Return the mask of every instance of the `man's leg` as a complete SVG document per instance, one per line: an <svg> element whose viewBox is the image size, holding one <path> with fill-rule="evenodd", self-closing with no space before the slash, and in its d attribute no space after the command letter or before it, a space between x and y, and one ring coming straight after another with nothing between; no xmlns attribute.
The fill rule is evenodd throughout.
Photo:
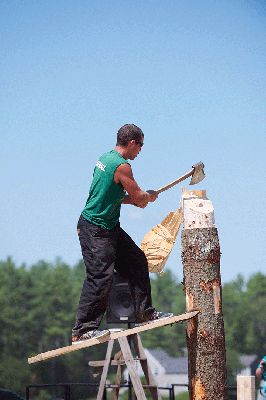
<svg viewBox="0 0 266 400"><path fill-rule="evenodd" d="M154 312L154 308L152 307L151 290L147 259L143 252L135 243L127 233L120 227L117 248L117 256L115 264L115 268L119 273L120 275L128 280L134 304L136 312L136 318L138 322L141 322Z"/></svg>
<svg viewBox="0 0 266 400"><path fill-rule="evenodd" d="M79 304L76 317L76 322L72 332L73 335L80 335L90 330L98 329L107 306L108 298L111 286L116 255L116 251L119 228L115 228L111 231L89 223L86 219L81 216L78 223L78 231L81 248L86 270L86 276L81 293Z"/></svg>

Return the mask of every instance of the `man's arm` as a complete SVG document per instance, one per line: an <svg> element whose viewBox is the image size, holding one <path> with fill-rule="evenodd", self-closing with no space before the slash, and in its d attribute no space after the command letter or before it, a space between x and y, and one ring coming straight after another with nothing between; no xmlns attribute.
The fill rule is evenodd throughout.
<svg viewBox="0 0 266 400"><path fill-rule="evenodd" d="M266 363L264 359L263 358L260 362L260 363L257 369L256 370L256 377L258 381L260 381L262 377L263 372L266 367Z"/></svg>
<svg viewBox="0 0 266 400"><path fill-rule="evenodd" d="M152 191L147 192L142 190L138 185L133 176L132 170L130 164L121 164L116 170L114 175L114 179L116 183L121 183L124 188L128 194L125 197L123 201L124 204L133 204L137 206L142 208L146 207L149 202L155 201L158 196L156 192Z"/></svg>

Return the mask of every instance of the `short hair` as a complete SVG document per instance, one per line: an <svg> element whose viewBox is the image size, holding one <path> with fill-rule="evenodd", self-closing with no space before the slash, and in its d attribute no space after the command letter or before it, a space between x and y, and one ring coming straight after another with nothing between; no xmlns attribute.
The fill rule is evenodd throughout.
<svg viewBox="0 0 266 400"><path fill-rule="evenodd" d="M142 141L144 135L141 129L135 125L133 124L125 124L118 130L117 135L117 141L116 145L123 146L121 147L127 146L131 139L132 140Z"/></svg>

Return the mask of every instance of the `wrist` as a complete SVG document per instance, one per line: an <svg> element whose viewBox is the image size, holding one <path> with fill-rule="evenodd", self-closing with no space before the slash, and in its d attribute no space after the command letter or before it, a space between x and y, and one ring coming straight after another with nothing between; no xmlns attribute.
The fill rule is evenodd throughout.
<svg viewBox="0 0 266 400"><path fill-rule="evenodd" d="M144 191L143 194L143 201L148 202L150 201L150 196L148 192Z"/></svg>

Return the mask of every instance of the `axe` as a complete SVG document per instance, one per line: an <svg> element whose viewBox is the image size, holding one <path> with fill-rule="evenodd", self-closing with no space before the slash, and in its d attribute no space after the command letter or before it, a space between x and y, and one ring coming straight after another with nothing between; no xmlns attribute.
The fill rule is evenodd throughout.
<svg viewBox="0 0 266 400"><path fill-rule="evenodd" d="M205 177L204 168L204 164L201 162L199 162L193 165L191 170L179 178L155 191L158 194L169 189L184 180L191 176L191 179L189 184L192 185L196 184L203 180Z"/></svg>

